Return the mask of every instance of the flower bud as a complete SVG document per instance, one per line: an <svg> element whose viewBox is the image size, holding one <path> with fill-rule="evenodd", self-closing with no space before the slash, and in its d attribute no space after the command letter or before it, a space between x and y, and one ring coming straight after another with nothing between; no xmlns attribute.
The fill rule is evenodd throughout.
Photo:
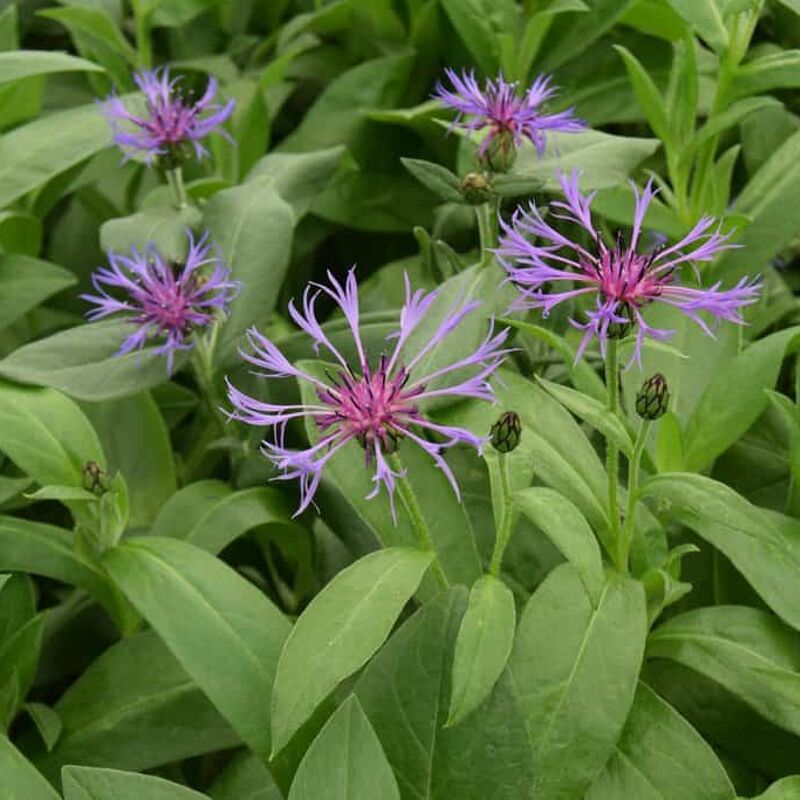
<svg viewBox="0 0 800 800"><path fill-rule="evenodd" d="M471 172L464 176L460 188L461 193L467 203L474 205L479 205L484 203L491 199L492 193L491 187L488 180L481 174Z"/></svg>
<svg viewBox="0 0 800 800"><path fill-rule="evenodd" d="M495 450L501 453L508 453L516 449L520 441L522 428L520 419L517 413L510 411L505 411L492 426L490 430L490 441Z"/></svg>
<svg viewBox="0 0 800 800"><path fill-rule="evenodd" d="M110 487L110 477L108 473L103 470L97 462L92 460L87 461L83 469L83 488L99 497L109 491Z"/></svg>
<svg viewBox="0 0 800 800"><path fill-rule="evenodd" d="M493 137L484 155L485 161L489 168L495 172L502 173L508 172L516 161L517 151L513 135L510 131L506 130L499 133Z"/></svg>
<svg viewBox="0 0 800 800"><path fill-rule="evenodd" d="M668 410L669 400L669 393L666 378L660 373L656 373L642 384L641 388L636 397L636 411L641 418L647 420L655 420L659 418Z"/></svg>

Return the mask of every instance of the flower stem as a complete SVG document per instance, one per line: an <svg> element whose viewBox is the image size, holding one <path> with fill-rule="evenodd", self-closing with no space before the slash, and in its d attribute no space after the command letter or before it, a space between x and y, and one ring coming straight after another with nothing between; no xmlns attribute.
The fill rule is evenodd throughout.
<svg viewBox="0 0 800 800"><path fill-rule="evenodd" d="M225 423L219 408L219 398L215 388L213 364L213 357L219 329L219 322L215 322L207 335L200 338L197 342L192 361L197 382L201 390L208 409L217 426L222 434L226 433Z"/></svg>
<svg viewBox="0 0 800 800"><path fill-rule="evenodd" d="M513 497L508 472L507 457L506 453L499 453L498 460L503 504L500 522L497 528L495 542L489 570L493 576L498 576L505 550L510 538L513 518Z"/></svg>
<svg viewBox="0 0 800 800"><path fill-rule="evenodd" d="M182 168L179 166L172 169L165 170L168 183L173 193L177 210L185 209L188 205L188 198L182 174Z"/></svg>
<svg viewBox="0 0 800 800"><path fill-rule="evenodd" d="M397 476L396 481L401 500L410 518L418 538L421 549L425 551L433 552L432 571L437 581L442 588L447 588L449 583L438 559L428 527L423 516L412 487L406 476L402 463L397 454L393 453L387 457L392 469Z"/></svg>
<svg viewBox="0 0 800 800"><path fill-rule="evenodd" d="M629 567L629 554L634 532L634 524L635 512L638 500L638 489L641 460L648 437L651 425L651 420L642 420L638 432L629 464L628 477L627 500L622 533L618 541L617 564L620 572L627 572Z"/></svg>
<svg viewBox="0 0 800 800"><path fill-rule="evenodd" d="M485 268L492 262L493 255L488 248L495 246L493 211L495 204L492 200L475 207L478 225L481 254L480 265Z"/></svg>
<svg viewBox="0 0 800 800"><path fill-rule="evenodd" d="M619 516L618 491L619 451L616 445L610 438L606 438L606 467L608 475L608 502L609 518L613 542L618 542L620 538L620 521ZM618 339L610 338L607 343L606 352L605 373L608 396L608 409L614 416L618 416L619 404L619 372Z"/></svg>

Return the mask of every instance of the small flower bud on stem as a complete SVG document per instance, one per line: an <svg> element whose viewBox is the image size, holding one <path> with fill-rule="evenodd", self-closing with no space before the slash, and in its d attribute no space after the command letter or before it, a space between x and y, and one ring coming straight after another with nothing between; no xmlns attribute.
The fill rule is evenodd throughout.
<svg viewBox="0 0 800 800"><path fill-rule="evenodd" d="M638 416L644 420L656 420L665 414L668 409L670 396L666 379L661 373L656 373L643 383L636 397L635 405Z"/></svg>

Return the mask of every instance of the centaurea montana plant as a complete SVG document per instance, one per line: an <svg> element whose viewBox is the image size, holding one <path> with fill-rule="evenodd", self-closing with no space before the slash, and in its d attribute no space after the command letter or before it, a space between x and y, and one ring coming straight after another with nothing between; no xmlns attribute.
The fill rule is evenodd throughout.
<svg viewBox="0 0 800 800"><path fill-rule="evenodd" d="M421 405L432 398L473 398L493 403L494 395L489 380L508 352L504 347L508 330L495 331L491 325L484 339L474 351L428 373L419 369L427 355L443 341L457 332L462 321L480 305L476 302L456 302L413 355L404 352L409 339L429 314L438 297L438 292L413 291L407 276L405 282L405 299L392 349L370 363L359 328L359 303L355 272L352 268L342 284L329 271L327 284L310 284L304 292L301 311L290 301L289 312L295 323L313 340L316 349L323 347L335 361L337 373L324 380L291 363L275 344L254 328L247 333L252 352L242 352L243 358L257 369L257 374L270 379L291 377L308 384L315 390L318 402L289 405L270 403L247 395L228 382L229 399L234 409L229 416L254 426L273 428L273 439L263 441L263 452L281 471L280 479L299 479L301 496L298 515L311 504L327 463L349 442L356 441L363 446L366 468L374 470L372 499L384 486L396 521L394 498L397 483L406 480L396 452L402 439L423 448L447 478L457 496L460 492L452 471L443 456L445 450L462 443L480 450L487 440L463 428L436 423L426 416ZM338 304L350 326L358 362L351 364L331 341L317 320L315 304L322 293ZM286 446L287 425L292 419L311 418L319 431L320 439L306 449L296 450Z"/></svg>
<svg viewBox="0 0 800 800"><path fill-rule="evenodd" d="M520 94L518 82L505 80L502 74L493 79L487 79L482 89L472 71L459 74L449 67L445 72L452 88L448 89L440 81L433 96L457 113L452 125L472 132L485 131L485 135L478 148L478 154L494 171L506 171L513 163L517 150L526 138L532 143L540 157L544 154L548 132L555 131L570 133L582 131L586 125L569 109L554 113L545 113L541 106L557 94L549 75L539 75L527 90Z"/></svg>
<svg viewBox="0 0 800 800"><path fill-rule="evenodd" d="M223 315L239 290L239 284L233 279L218 250L209 241L206 233L197 241L191 232L187 231L188 242L187 255L181 264L168 261L152 243L142 251L132 248L129 256L112 252L108 254L109 266L100 268L91 277L97 294L82 294L81 298L95 305L87 314L91 322L116 315L128 322L135 328L119 347L118 356L144 347L146 343L156 340L160 342L155 348L155 352L166 356L167 373L173 372L175 353L193 348L197 338Z"/></svg>

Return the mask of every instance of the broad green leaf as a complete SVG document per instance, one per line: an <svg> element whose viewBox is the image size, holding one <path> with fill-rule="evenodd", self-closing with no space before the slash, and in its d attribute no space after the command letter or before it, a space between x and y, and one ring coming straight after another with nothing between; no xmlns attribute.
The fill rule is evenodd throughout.
<svg viewBox="0 0 800 800"><path fill-rule="evenodd" d="M623 60L631 83L638 102L646 119L654 133L670 147L674 146L672 128L666 112L664 101L658 88L639 60L625 47L616 44L614 49L619 53Z"/></svg>
<svg viewBox="0 0 800 800"><path fill-rule="evenodd" d="M164 504L177 489L173 455L167 429L157 405L149 394L141 393L127 398L83 405L99 437L107 457L106 470L112 473L118 471L122 473L128 489L130 508L129 527L149 527Z"/></svg>
<svg viewBox="0 0 800 800"><path fill-rule="evenodd" d="M141 800L145 797L151 800L208 800L207 796L183 786L158 777L123 771L82 766L68 766L63 769L62 778L65 800Z"/></svg>
<svg viewBox="0 0 800 800"><path fill-rule="evenodd" d="M433 463L428 455L411 442L402 442L398 452L399 458L407 472L407 476L417 500L444 573L450 582L470 585L480 576L480 563L468 515L443 473ZM411 520L400 499L396 497L397 522L393 519L390 505L384 492L371 499L366 499L375 487L372 479L374 472L366 467L363 449L355 442L351 442L337 453L326 466L324 480L332 485L341 497L325 507L329 514L335 505L346 510L340 522L351 529L354 515L385 547L418 546L418 538ZM301 367L324 377L324 365L319 362L302 362ZM316 402L314 389L303 382L300 388L304 402ZM319 432L313 422L307 421L306 431L310 441L316 442Z"/></svg>
<svg viewBox="0 0 800 800"><path fill-rule="evenodd" d="M21 573L15 574L0 574L0 647L25 624L34 617L36 610L36 589L31 576Z"/></svg>
<svg viewBox="0 0 800 800"><path fill-rule="evenodd" d="M180 210L170 206L148 208L126 217L111 219L103 223L100 228L100 246L106 252L112 252L128 255L134 246L140 253L144 251L148 244L153 244L165 259L180 262L185 259L188 246L187 228L196 228L201 224L202 213L195 206L188 206Z"/></svg>
<svg viewBox="0 0 800 800"><path fill-rule="evenodd" d="M77 405L68 398L53 390L25 387L3 382L0 386L0 449L23 471L42 485L82 486L82 471L88 460L104 464L105 458L101 445L91 425Z"/></svg>
<svg viewBox="0 0 800 800"><path fill-rule="evenodd" d="M133 65L137 64L137 57L134 49L125 38L111 16L104 9L85 6L73 5L66 7L46 10L38 12L40 16L46 17L62 23L75 36L84 36L107 47Z"/></svg>
<svg viewBox="0 0 800 800"><path fill-rule="evenodd" d="M800 328L792 327L773 334L751 344L713 377L688 421L684 435L686 446L684 452L686 469L699 471L710 465L716 458L743 435L766 409L769 400L764 390L774 388L784 357L800 345Z"/></svg>
<svg viewBox="0 0 800 800"><path fill-rule="evenodd" d="M0 800L60 800L59 796L52 787L36 770L3 734L0 734L0 774L3 780L0 784Z"/></svg>
<svg viewBox="0 0 800 800"><path fill-rule="evenodd" d="M459 629L452 670L452 688L447 725L455 725L470 714L483 703L490 694L505 668L513 644L516 616L513 595L503 582L492 575L485 575L474 584L470 591L469 603Z"/></svg>
<svg viewBox="0 0 800 800"><path fill-rule="evenodd" d="M629 457L634 446L630 434L620 419L609 412L604 403L595 398L569 387L546 380L537 376L538 382L557 400L571 412L616 444Z"/></svg>
<svg viewBox="0 0 800 800"><path fill-rule="evenodd" d="M586 191L616 186L623 181L648 157L656 151L660 143L657 139L650 139L618 136L588 130L580 133L553 133L548 136L548 144L545 154L539 159L534 148L526 145L521 149L512 174L540 180L545 191L560 192L560 184L557 177L558 171L568 175L575 169L581 170L581 190Z"/></svg>
<svg viewBox="0 0 800 800"><path fill-rule="evenodd" d="M20 347L0 362L0 375L13 380L55 388L77 399L91 401L114 399L136 394L164 383L168 379L164 355L157 354L150 348L120 356L116 354L124 338L132 332L131 324L112 320L78 326ZM185 360L179 355L176 359L176 369Z"/></svg>
<svg viewBox="0 0 800 800"><path fill-rule="evenodd" d="M717 606L696 609L671 618L652 632L648 640L647 657L672 659L716 681L775 724L796 734L800 733L800 635L768 612L743 606Z"/></svg>
<svg viewBox="0 0 800 800"><path fill-rule="evenodd" d="M800 229L800 222L791 210L800 200L800 132L795 132L773 151L767 160L739 193L733 205L733 211L746 215L752 220L736 241L741 247L724 253L714 268L714 274L727 282L748 274L757 274L762 271L767 262L787 246Z"/></svg>
<svg viewBox="0 0 800 800"><path fill-rule="evenodd" d="M800 539L795 520L754 506L726 485L703 476L684 473L663 473L648 480L641 488L642 496L655 499L670 516L690 528L724 554L771 608L795 629L800 629L800 600L793 588L800 578Z"/></svg>
<svg viewBox="0 0 800 800"><path fill-rule="evenodd" d="M742 65L736 70L732 84L731 91L738 96L746 96L783 88L797 88L800 84L800 50L783 50L755 58Z"/></svg>
<svg viewBox="0 0 800 800"><path fill-rule="evenodd" d="M205 480L190 484L172 496L161 509L150 532L153 535L177 538L213 553L218 553L242 534L258 526L276 522L290 524L292 511L285 498L278 490L271 487L256 487L235 492L227 483L216 480Z"/></svg>
<svg viewBox="0 0 800 800"><path fill-rule="evenodd" d="M76 277L66 270L48 262L18 254L0 255L0 324L4 327L43 303L53 295L76 284Z"/></svg>
<svg viewBox="0 0 800 800"><path fill-rule="evenodd" d="M0 137L0 208L4 207L47 182L54 177L94 155L110 143L111 135L108 123L99 112L97 105L94 103L44 115L32 122L20 126Z"/></svg>
<svg viewBox="0 0 800 800"><path fill-rule="evenodd" d="M288 266L294 227L294 215L291 207L280 195L271 179L263 178L217 193L207 205L204 214L204 222L213 241L220 246L226 265L231 269L233 278L241 282L242 288L221 331L216 352L217 363L222 363L234 357L238 347L242 345L243 333L252 325L263 326L274 308Z"/></svg>
<svg viewBox="0 0 800 800"><path fill-rule="evenodd" d="M641 665L647 626L645 600L641 585L624 576L610 575L597 605L592 605L575 568L564 564L554 570L531 597L520 620L509 666L515 691L523 711L532 748L534 774L531 796L543 799L581 797L613 753L632 704Z"/></svg>
<svg viewBox="0 0 800 800"><path fill-rule="evenodd" d="M56 52L25 50L17 50L0 53L0 84L38 75L77 71L92 72L104 72L103 68L87 60L70 55L66 53Z"/></svg>
<svg viewBox="0 0 800 800"><path fill-rule="evenodd" d="M105 554L104 564L113 579L166 643L189 675L193 678L248 745L257 753L267 755L270 745L270 695L279 653L289 629L289 623L258 589L222 562L199 548L177 540L158 537L148 537L123 543Z"/></svg>
<svg viewBox="0 0 800 800"><path fill-rule="evenodd" d="M795 800L800 794L800 776L791 776L780 779L773 784L764 792L751 800Z"/></svg>
<svg viewBox="0 0 800 800"><path fill-rule="evenodd" d="M340 682L358 670L383 643L407 601L412 597L431 561L433 554L404 548L389 548L367 555L338 574L312 601L295 623L280 655L272 698L272 730L273 752L279 752L316 708Z"/></svg>
<svg viewBox="0 0 800 800"><path fill-rule="evenodd" d="M283 800L283 796L274 781L264 762L252 753L243 753L233 759L217 777L207 792L211 800Z"/></svg>
<svg viewBox="0 0 800 800"><path fill-rule="evenodd" d="M627 798L639 800L734 800L734 789L722 765L709 745L686 720L644 683L639 683L631 711L613 755L586 795L585 800L616 800Z"/></svg>
<svg viewBox="0 0 800 800"><path fill-rule="evenodd" d="M729 35L718 0L667 0L673 9L718 53L722 52L729 44Z"/></svg>
<svg viewBox="0 0 800 800"><path fill-rule="evenodd" d="M354 692L376 732L394 772L404 800L430 800L455 797L461 800L517 800L528 796L532 780L530 748L524 723L506 673L502 677L489 697L474 713L473 718L451 727L445 727L451 689L452 660L461 619L465 610L467 593L463 587L455 587L423 606L398 629L365 669L354 686Z"/></svg>
<svg viewBox="0 0 800 800"><path fill-rule="evenodd" d="M351 695L333 714L310 746L297 771L289 795L289 800L318 800L323 797L327 800L400 800L400 793L395 778L383 752L381 744L357 699Z"/></svg>
<svg viewBox="0 0 800 800"><path fill-rule="evenodd" d="M472 58L483 73L493 76L501 66L499 36L515 32L515 28L519 23L519 10L513 0L501 0L497 2L490 0L443 0L443 7L455 29L465 44Z"/></svg>
<svg viewBox="0 0 800 800"><path fill-rule="evenodd" d="M538 527L543 531L578 573L593 604L597 603L601 597L605 581L601 551L596 538L585 518L572 502L559 493L545 487L532 487L516 493L514 500L517 507Z"/></svg>
<svg viewBox="0 0 800 800"><path fill-rule="evenodd" d="M103 652L60 697L53 709L63 723L63 731L54 749L35 758L33 763L52 781L56 781L63 766L77 763L86 765L143 771L204 753L236 746L241 741L153 631L123 639Z"/></svg>

